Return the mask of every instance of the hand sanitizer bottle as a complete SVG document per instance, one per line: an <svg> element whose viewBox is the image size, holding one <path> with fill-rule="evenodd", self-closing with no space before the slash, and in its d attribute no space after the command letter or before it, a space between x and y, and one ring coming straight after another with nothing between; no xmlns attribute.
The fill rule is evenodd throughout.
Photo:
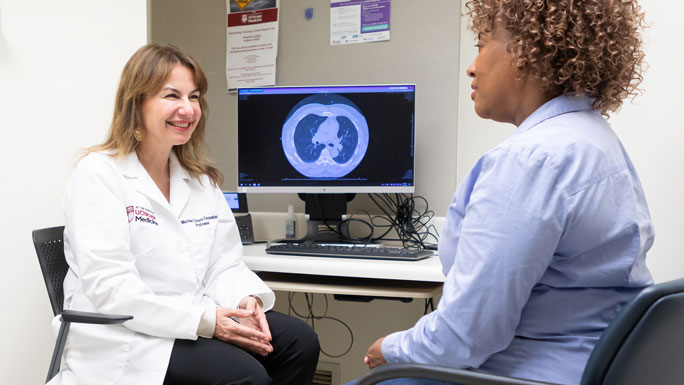
<svg viewBox="0 0 684 385"><path fill-rule="evenodd" d="M296 239L296 222L292 204L288 205L288 210L286 218L285 227L285 239Z"/></svg>

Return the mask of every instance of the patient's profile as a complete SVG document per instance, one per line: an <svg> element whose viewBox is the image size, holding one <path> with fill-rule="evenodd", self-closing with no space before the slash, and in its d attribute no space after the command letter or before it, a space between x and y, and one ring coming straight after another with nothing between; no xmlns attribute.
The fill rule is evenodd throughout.
<svg viewBox="0 0 684 385"><path fill-rule="evenodd" d="M640 32L644 18L637 1L511 0L470 0L465 3L470 29L476 37L477 56L467 69L475 113L482 118L515 125L514 134L483 155L457 188L447 212L445 225L440 235L439 252L445 279L442 297L435 311L422 317L412 328L382 337L369 348L364 360L372 368L389 363L411 362L470 369L500 375L556 383L578 383L585 364L598 338L619 309L653 281L644 260L653 242L654 232L643 190L631 160L606 119L619 110L625 98L638 94L643 56ZM428 380L402 379L382 384L438 384Z"/></svg>

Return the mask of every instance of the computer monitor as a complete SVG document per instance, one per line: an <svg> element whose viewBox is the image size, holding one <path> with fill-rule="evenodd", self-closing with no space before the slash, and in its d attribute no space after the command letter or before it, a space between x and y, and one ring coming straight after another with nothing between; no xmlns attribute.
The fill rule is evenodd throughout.
<svg viewBox="0 0 684 385"><path fill-rule="evenodd" d="M238 191L252 193L305 193L306 211L314 220L339 221L346 208L346 202L356 193L413 193L415 186L414 159L415 85L354 85L350 86L324 86L245 88L238 90L237 113L238 148Z"/></svg>
<svg viewBox="0 0 684 385"><path fill-rule="evenodd" d="M230 208L233 213L248 213L249 211L246 196L244 193L230 192L225 192L224 190L223 194Z"/></svg>

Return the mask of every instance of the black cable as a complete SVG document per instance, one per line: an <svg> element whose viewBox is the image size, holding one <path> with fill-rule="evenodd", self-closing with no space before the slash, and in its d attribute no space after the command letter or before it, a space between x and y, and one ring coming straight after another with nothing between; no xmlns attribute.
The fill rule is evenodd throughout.
<svg viewBox="0 0 684 385"><path fill-rule="evenodd" d="M369 194L369 197L384 214L384 215L374 217L372 221L373 226L380 228L387 228L387 231L373 240L391 240L384 237L394 228L404 248L427 248L434 249L438 240L439 235L434 225L429 224L430 220L434 217L434 211L430 210L427 200L423 197L419 196L396 194L392 196L388 194ZM421 201L424 205L424 209L419 209L416 200ZM429 239L433 239L435 243L431 243L425 242ZM385 223L378 223L378 221L385 221Z"/></svg>
<svg viewBox="0 0 684 385"><path fill-rule="evenodd" d="M319 216L324 224L328 229L330 231L338 235L339 237L344 238L344 236L340 230L341 223L339 224L337 229L333 228L327 221L325 216L323 212L323 208L321 204L320 203L320 199L318 194L313 194L313 198L316 202L315 206L318 208L318 212Z"/></svg>
<svg viewBox="0 0 684 385"><path fill-rule="evenodd" d="M307 306L309 310L309 314L308 316L311 320L311 325L314 330L315 330L315 326L314 321L315 321L315 317L313 313L313 297L310 302L309 298L309 294L308 293L304 293L307 304Z"/></svg>
<svg viewBox="0 0 684 385"><path fill-rule="evenodd" d="M362 243L366 244L372 242L374 230L372 223L370 222L354 218L348 218L340 221L336 229L329 224L323 212L323 208L318 195L315 193L313 198L316 202L316 205L318 209L318 213L321 220L328 230L334 233L342 240L354 243ZM368 227L369 231L369 235L362 237L351 237L350 226L352 222L358 222ZM346 224L347 232L346 234L341 230Z"/></svg>
<svg viewBox="0 0 684 385"><path fill-rule="evenodd" d="M304 293L307 305L308 314L304 315L299 313L295 308L293 304L293 300L296 293L290 292L288 296L288 313L290 316L292 311L297 317L301 318L306 322L311 321L311 326L315 331L315 320L322 320L326 319L338 322L339 323L346 328L350 335L350 342L348 348L342 353L338 355L331 355L324 350L322 346L320 348L321 353L330 358L338 358L347 354L352 348L354 341L354 337L352 329L344 322L337 318L326 315L329 307L328 298L326 294L322 294L325 300L325 309L322 315L315 315L313 310L314 294L311 294L311 298L309 298L309 293Z"/></svg>
<svg viewBox="0 0 684 385"><path fill-rule="evenodd" d="M392 240L400 241L405 248L436 249L439 235L434 225L429 223L434 216L434 211L430 210L427 200L421 196L397 194L369 194L369 197L384 214L379 216L372 217L366 213L369 217L370 221L350 217L339 222L337 228L332 227L326 220L318 196L314 196L322 221L327 228L343 240L355 243L369 243L381 240ZM360 223L369 228L369 235L362 237L351 237L350 226L354 222ZM375 228L385 228L384 232L377 237L372 237ZM399 238L395 239L385 238L394 229ZM416 200L420 201L425 205L423 210L418 209ZM347 233L340 231L345 224L347 228ZM434 243L425 242L429 239L433 239ZM386 221L386 223L378 223L378 221Z"/></svg>
<svg viewBox="0 0 684 385"><path fill-rule="evenodd" d="M364 237L351 237L351 233L348 228L349 239L359 241L365 243L371 243L375 239L380 239L388 234L392 230L389 227L381 236L374 238L372 237L376 226L373 225L373 219L369 213L365 210L361 209L354 212L343 222L351 223L351 221L360 223L368 227L369 231L368 235ZM359 212L364 213L368 218L368 220L358 219L353 217Z"/></svg>
<svg viewBox="0 0 684 385"><path fill-rule="evenodd" d="M430 308L430 311L434 311L434 305L433 298L428 298L426 299L425 300L425 306L424 315L428 314L428 308Z"/></svg>

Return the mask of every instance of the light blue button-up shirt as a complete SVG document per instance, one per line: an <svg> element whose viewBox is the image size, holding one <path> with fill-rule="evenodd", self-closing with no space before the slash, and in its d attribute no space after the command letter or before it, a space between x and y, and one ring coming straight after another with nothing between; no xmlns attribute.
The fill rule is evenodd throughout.
<svg viewBox="0 0 684 385"><path fill-rule="evenodd" d="M439 245L440 256L446 280L437 310L421 318L413 328L389 335L383 342L382 351L387 361L429 363L461 368L471 368L504 375L563 383L578 383L589 355L602 332L624 304L653 281L645 263L645 256L653 241L654 233L644 194L634 167L617 137L603 117L591 108L591 98L560 96L546 103L529 116L508 139L481 157L456 192L448 210Z"/></svg>

